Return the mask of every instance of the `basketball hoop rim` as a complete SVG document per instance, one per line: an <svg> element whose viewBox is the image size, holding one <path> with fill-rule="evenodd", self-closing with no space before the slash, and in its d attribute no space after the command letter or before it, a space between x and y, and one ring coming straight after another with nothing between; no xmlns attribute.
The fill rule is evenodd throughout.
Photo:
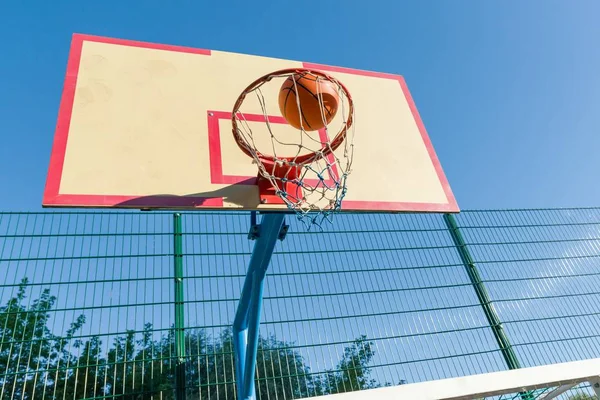
<svg viewBox="0 0 600 400"><path fill-rule="evenodd" d="M247 155L253 159L256 155L265 164L272 165L273 163L285 161L288 163L302 164L309 164L319 159L326 157L338 148L346 138L348 130L353 124L354 107L352 98L350 93L344 84L337 79L325 73L315 69L303 68L288 68L274 71L264 75L253 82L244 89L236 101L231 114L233 136L240 149ZM310 73L323 78L339 85L348 100L348 116L343 126L337 134L331 141L329 145L324 145L320 150L300 156L294 157L275 157L271 155L261 153L257 150L253 153L240 136L236 117L243 102L247 94L263 83L267 82L278 76L298 73Z"/></svg>

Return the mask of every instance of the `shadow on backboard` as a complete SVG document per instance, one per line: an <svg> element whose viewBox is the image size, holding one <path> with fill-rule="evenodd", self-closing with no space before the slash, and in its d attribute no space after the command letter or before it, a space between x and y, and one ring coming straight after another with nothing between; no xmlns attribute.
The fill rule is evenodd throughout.
<svg viewBox="0 0 600 400"><path fill-rule="evenodd" d="M259 204L258 189L256 185L256 178L249 178L249 179L238 183L226 186L216 190L188 194L184 195L166 194L157 194L153 195L136 197L116 204L115 207L121 207L147 209L174 208L213 208L217 209L224 208L256 208Z"/></svg>

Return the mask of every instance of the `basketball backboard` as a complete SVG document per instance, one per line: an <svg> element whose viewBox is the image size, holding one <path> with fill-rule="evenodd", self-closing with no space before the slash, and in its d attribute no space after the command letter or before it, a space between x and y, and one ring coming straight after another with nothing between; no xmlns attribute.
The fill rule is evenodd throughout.
<svg viewBox="0 0 600 400"><path fill-rule="evenodd" d="M348 190L341 208L346 211L385 211L458 212L458 206L406 84L401 76L278 59L77 34L73 36L43 202L44 207L93 207L272 210L283 209L283 205L261 204L256 183L257 165L237 147L231 132L231 110L240 92L257 77L278 69L309 68L324 71L343 82L352 94L356 110L353 165L347 181ZM274 108L268 117L271 124L286 125L284 118ZM257 111L248 115L249 121L264 122L264 114Z"/></svg>

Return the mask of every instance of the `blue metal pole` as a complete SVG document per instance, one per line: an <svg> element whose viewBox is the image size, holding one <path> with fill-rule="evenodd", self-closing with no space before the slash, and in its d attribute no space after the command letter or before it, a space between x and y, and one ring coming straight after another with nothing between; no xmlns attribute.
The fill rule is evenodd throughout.
<svg viewBox="0 0 600 400"><path fill-rule="evenodd" d="M283 225L285 215L281 213L271 213L263 215L242 291L233 325L233 341L235 357L235 369L237 381L238 398L242 400L256 400L254 380L259 337L259 327L262 302L264 278L277 240Z"/></svg>

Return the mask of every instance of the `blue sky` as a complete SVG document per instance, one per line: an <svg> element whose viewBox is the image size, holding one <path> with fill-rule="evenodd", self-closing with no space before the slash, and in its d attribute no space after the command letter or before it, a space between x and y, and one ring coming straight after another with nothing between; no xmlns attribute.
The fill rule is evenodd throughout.
<svg viewBox="0 0 600 400"><path fill-rule="evenodd" d="M393 73L404 74L461 208L545 207L599 205L600 191L597 175L599 170L600 84L600 54L597 50L599 2L592 1L399 1L326 1L292 2L272 1L184 2L141 1L65 2L3 2L0 6L0 38L3 54L0 70L0 114L2 141L0 148L0 210L38 210L40 206L71 36L76 32L277 57Z"/></svg>
<svg viewBox="0 0 600 400"><path fill-rule="evenodd" d="M0 64L0 194L0 211L39 210L63 82L71 35L75 32L308 61L404 75L461 208L488 208L586 206L600 206L600 187L598 183L600 136L600 54L598 50L600 2L592 1L411 1L350 1L256 2L240 1L219 2L107 1L99 2L0 2L0 39L4 55ZM447 322L426 318L397 327L402 334L422 327L436 329ZM21 275L41 279L33 273L38 264L33 263L11 270L13 284ZM81 279L91 270L103 275L89 279L112 278L121 269L105 272L82 262ZM596 266L582 262L573 266L566 262L559 269L581 273ZM69 280L73 264L64 264L50 279ZM500 306L501 318L509 320L515 307L508 300ZM462 272L435 276L441 280L466 282ZM503 366L496 355L487 360L482 371ZM548 294L561 293L579 286L547 286ZM374 324L371 336L385 336L386 324ZM129 301L140 288L118 287ZM500 280L504 265L483 278ZM545 275L543 266L533 265L528 273ZM498 296L507 290L490 283L492 293ZM242 275L246 263L220 260L233 263ZM511 334L515 342L524 341L515 327ZM405 281L416 286L422 276L408 277ZM544 357L559 357L566 353L541 352ZM430 261L434 263L457 258L455 254ZM275 306L264 319L277 319ZM479 343L493 347L493 342L482 336ZM72 296L88 294L82 285ZM139 330L145 313L131 327ZM411 377L408 370L398 370L398 376ZM527 364L532 358L523 350L522 359ZM274 294L286 284L271 285ZM84 333L91 333L97 326L88 324ZM448 291L447 298L463 300ZM170 293L161 293L160 300L170 298ZM94 287L91 302L99 299ZM232 289L227 295L234 298L239 294ZM472 302L474 293L462 294ZM22 251L44 252L33 247ZM139 274L141 266L132 263L133 267ZM478 371L479 365L471 361L472 368ZM420 348L430 350L427 342ZM407 256L406 263L416 261ZM327 289L318 285L313 290Z"/></svg>

